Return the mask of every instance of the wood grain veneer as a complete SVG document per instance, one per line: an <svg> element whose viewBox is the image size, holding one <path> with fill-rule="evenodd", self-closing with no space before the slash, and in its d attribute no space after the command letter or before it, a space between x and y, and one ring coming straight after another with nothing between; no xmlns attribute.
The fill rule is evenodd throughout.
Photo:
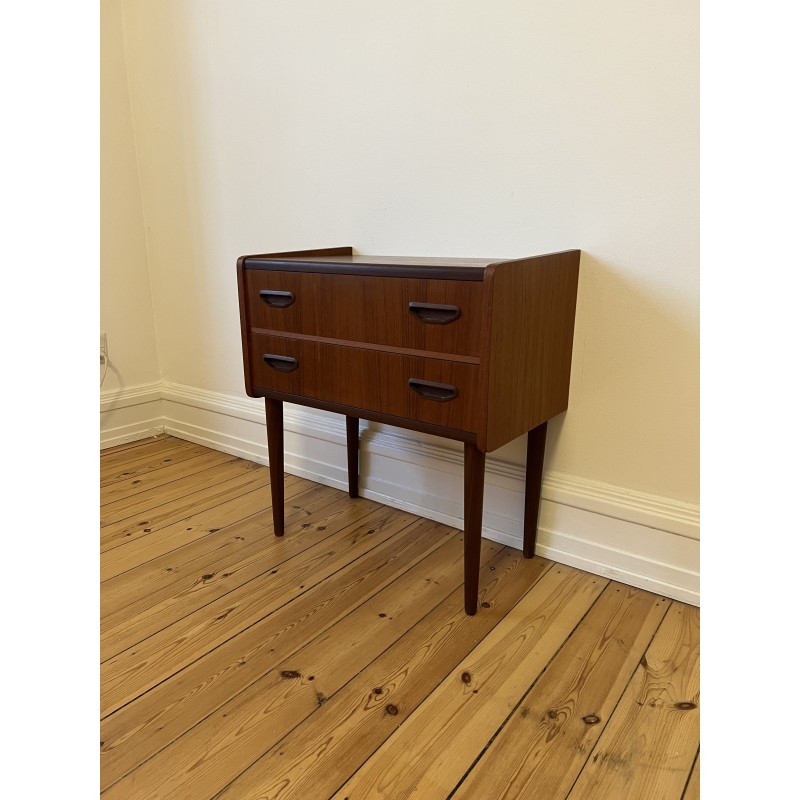
<svg viewBox="0 0 800 800"><path fill-rule="evenodd" d="M487 269L487 280L491 297L491 331L489 344L487 420L484 445L487 452L496 449L567 409L569 389L580 252L574 250L498 264Z"/></svg>

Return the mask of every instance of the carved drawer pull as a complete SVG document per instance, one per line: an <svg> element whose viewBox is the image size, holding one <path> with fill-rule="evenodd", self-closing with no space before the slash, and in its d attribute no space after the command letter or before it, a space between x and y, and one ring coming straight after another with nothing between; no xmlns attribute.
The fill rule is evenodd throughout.
<svg viewBox="0 0 800 800"><path fill-rule="evenodd" d="M258 297L272 307L279 308L285 308L289 306L295 301L295 297L293 293L289 291L271 290L261 290Z"/></svg>
<svg viewBox="0 0 800 800"><path fill-rule="evenodd" d="M298 368L298 360L295 358L270 354L264 354L263 357L264 361L274 370L282 372L291 372Z"/></svg>
<svg viewBox="0 0 800 800"><path fill-rule="evenodd" d="M418 394L424 398L433 400L443 402L455 399L458 395L458 389L451 385L412 378L408 380L408 385Z"/></svg>
<svg viewBox="0 0 800 800"><path fill-rule="evenodd" d="M460 317L461 312L459 306L451 305L433 304L417 302L409 302L408 309L411 314L424 323L439 324L447 324L454 321Z"/></svg>

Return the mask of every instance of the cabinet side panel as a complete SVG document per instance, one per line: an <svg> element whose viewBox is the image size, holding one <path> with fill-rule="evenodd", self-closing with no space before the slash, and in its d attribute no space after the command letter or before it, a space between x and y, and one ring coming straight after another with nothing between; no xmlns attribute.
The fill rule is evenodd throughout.
<svg viewBox="0 0 800 800"><path fill-rule="evenodd" d="M245 387L246 393L253 398L250 370L249 343L249 335L248 337L249 324L247 316L247 303L245 273L244 261L245 257L243 256L237 260L237 273L240 320Z"/></svg>
<svg viewBox="0 0 800 800"><path fill-rule="evenodd" d="M491 451L524 434L541 423L566 410L568 401L580 251L574 250L498 264L494 266L488 392L487 450Z"/></svg>

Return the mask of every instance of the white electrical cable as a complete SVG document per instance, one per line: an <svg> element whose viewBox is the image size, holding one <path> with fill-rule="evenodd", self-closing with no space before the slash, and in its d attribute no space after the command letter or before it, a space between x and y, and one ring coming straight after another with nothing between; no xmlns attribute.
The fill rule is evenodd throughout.
<svg viewBox="0 0 800 800"><path fill-rule="evenodd" d="M100 356L101 362L103 365L103 371L100 383L101 387L105 379L108 367L108 358L106 354L101 351Z"/></svg>

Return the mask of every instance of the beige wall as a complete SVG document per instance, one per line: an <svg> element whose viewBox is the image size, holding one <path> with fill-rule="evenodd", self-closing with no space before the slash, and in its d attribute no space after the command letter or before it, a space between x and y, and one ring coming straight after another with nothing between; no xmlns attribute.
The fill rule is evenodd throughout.
<svg viewBox="0 0 800 800"><path fill-rule="evenodd" d="M583 249L570 411L553 423L547 466L563 472L694 502L698 497L698 9L692 2L488 1L265 2L261 0L124 0L125 34L161 371L168 381L217 391L243 393L234 264L240 253L348 244L365 253L514 257L572 247ZM522 464L525 449L520 439L498 454Z"/></svg>
<svg viewBox="0 0 800 800"><path fill-rule="evenodd" d="M159 380L159 372L140 190L125 61L121 0L101 0L101 329L108 337L110 364L102 389L103 393Z"/></svg>

